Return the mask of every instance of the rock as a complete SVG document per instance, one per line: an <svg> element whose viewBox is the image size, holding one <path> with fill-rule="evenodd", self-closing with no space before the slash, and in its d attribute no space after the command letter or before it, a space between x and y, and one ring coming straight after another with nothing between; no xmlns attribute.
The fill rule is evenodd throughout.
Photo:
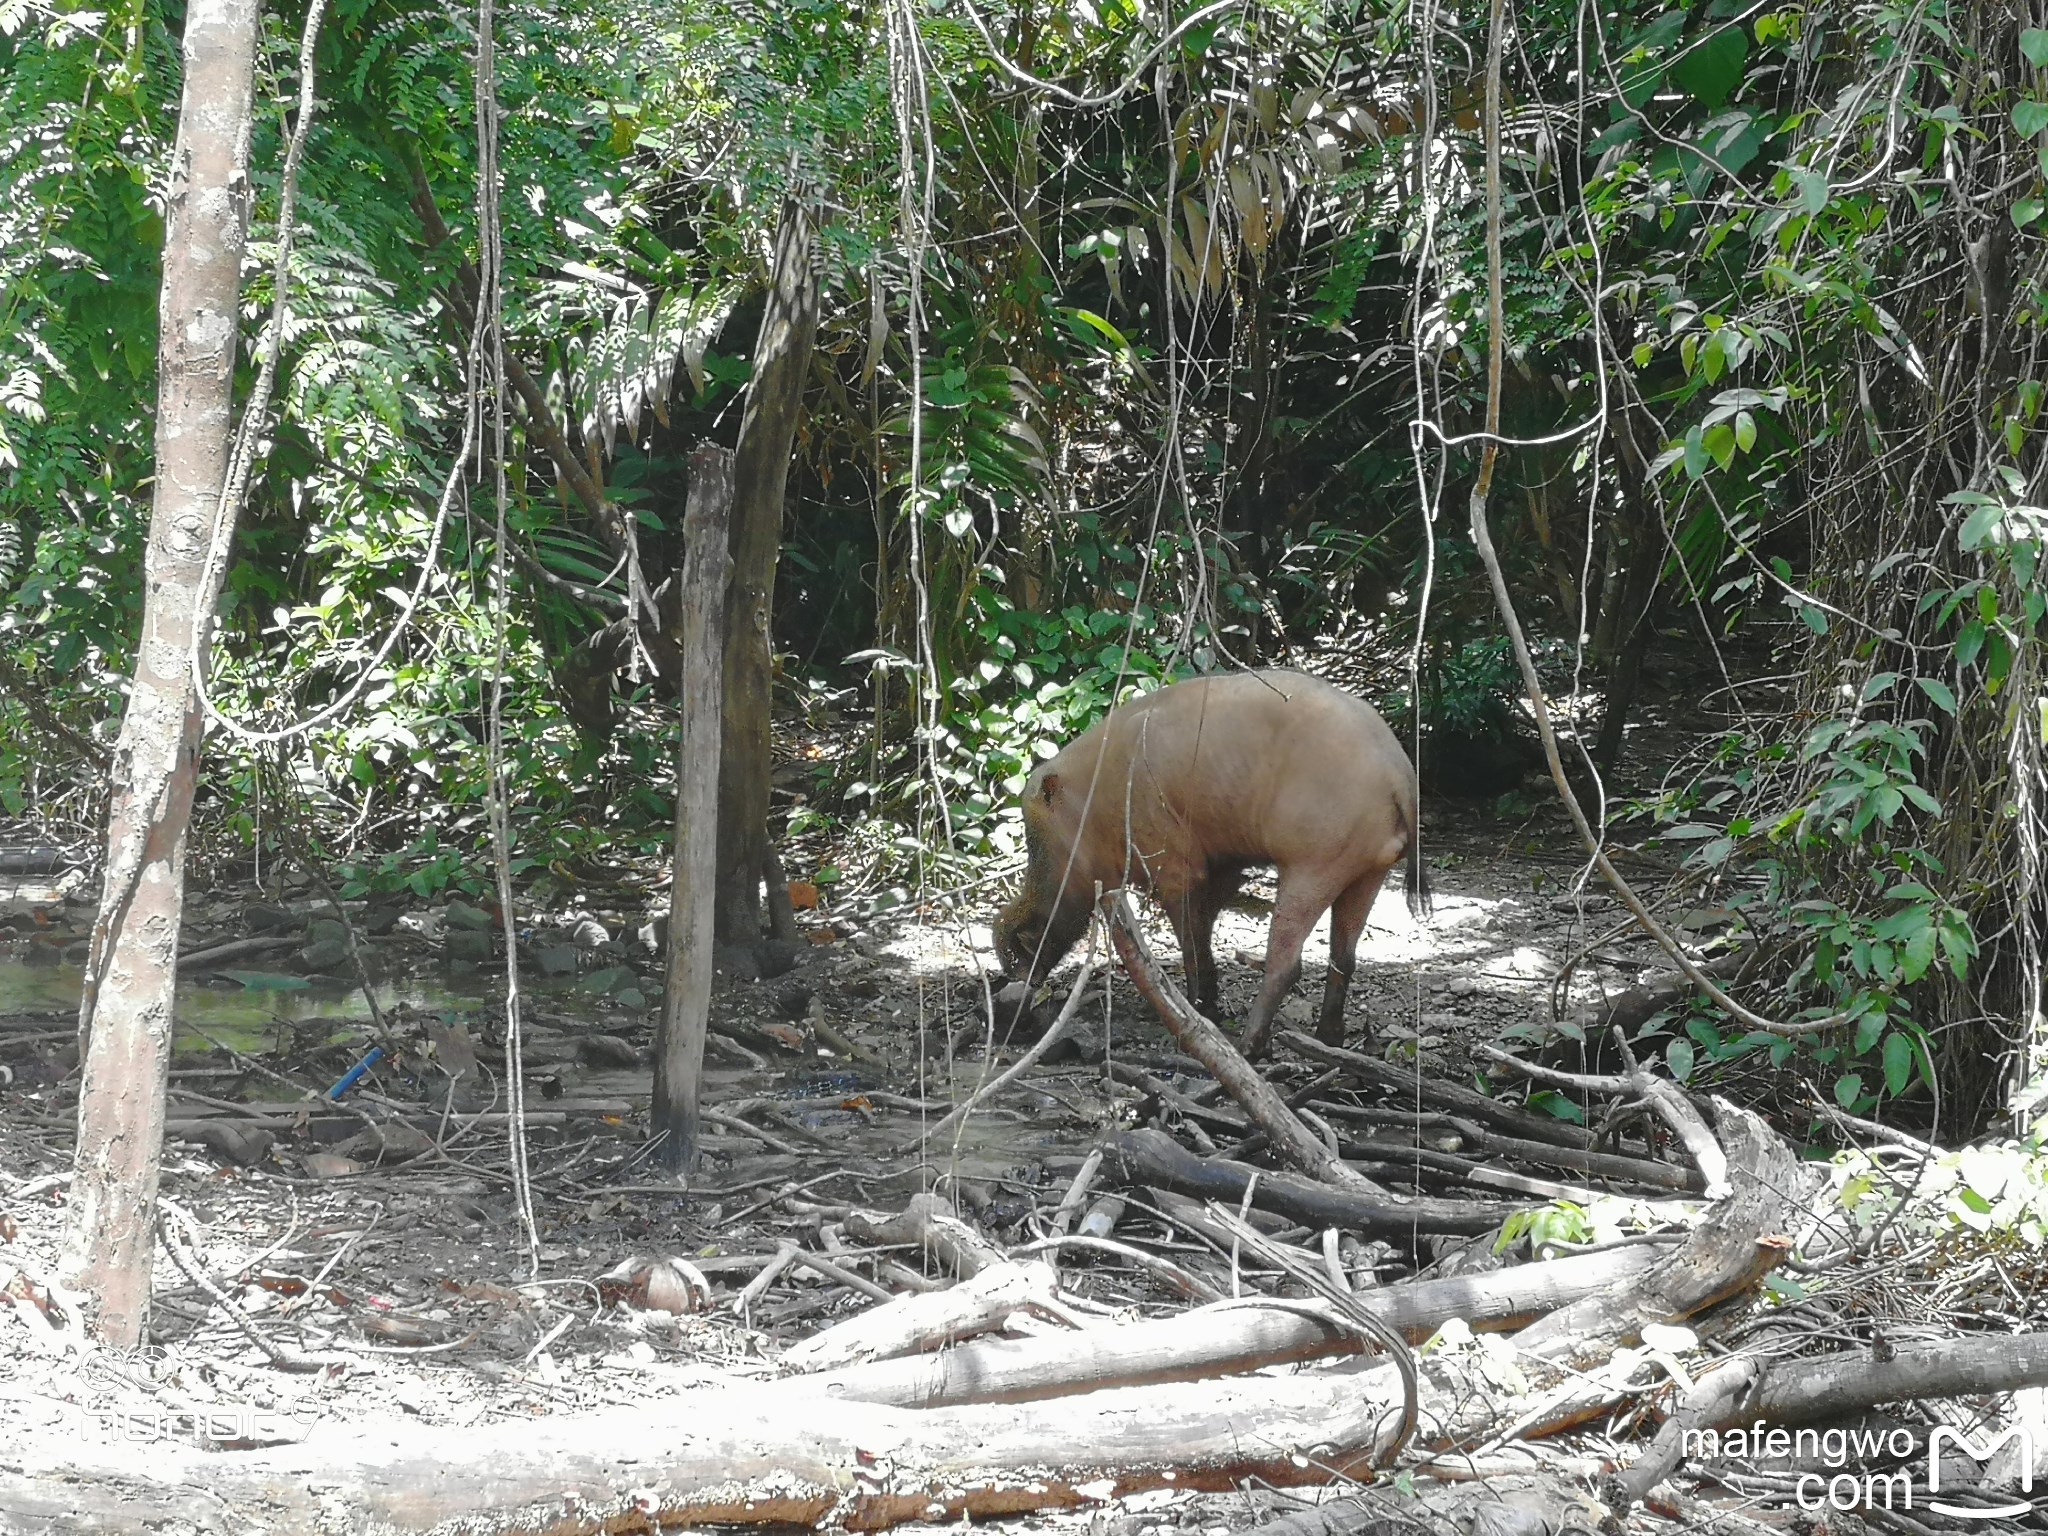
<svg viewBox="0 0 2048 1536"><path fill-rule="evenodd" d="M346 945L348 937L348 926L333 917L308 921L304 933L310 942L338 941Z"/></svg>
<svg viewBox="0 0 2048 1536"><path fill-rule="evenodd" d="M451 927L476 932L488 932L497 925L492 914L458 899L447 901L444 911L445 922Z"/></svg>
<svg viewBox="0 0 2048 1536"><path fill-rule="evenodd" d="M397 907L378 906L367 909L358 921L359 930L366 935L381 936L391 933L397 926L403 913Z"/></svg>
<svg viewBox="0 0 2048 1536"><path fill-rule="evenodd" d="M91 957L91 944L87 941L81 940L68 945L63 949L61 957L64 964L81 967L87 964Z"/></svg>
<svg viewBox="0 0 2048 1536"><path fill-rule="evenodd" d="M759 974L763 979L771 979L785 975L797 967L808 956L810 947L806 944L783 940L768 939L762 941L756 946Z"/></svg>
<svg viewBox="0 0 2048 1536"><path fill-rule="evenodd" d="M762 974L757 947L752 945L715 945L713 953L714 971L741 980L759 980Z"/></svg>
<svg viewBox="0 0 2048 1536"><path fill-rule="evenodd" d="M816 995L810 988L798 983L781 989L776 995L776 1006L783 1016L792 1021L800 1021L807 1016Z"/></svg>
<svg viewBox="0 0 2048 1536"><path fill-rule="evenodd" d="M445 974L452 981L464 981L478 978L482 970L476 961L451 955L446 959Z"/></svg>
<svg viewBox="0 0 2048 1536"><path fill-rule="evenodd" d="M665 953L668 929L668 917L664 913L635 929L635 936L641 947L657 955Z"/></svg>
<svg viewBox="0 0 2048 1536"><path fill-rule="evenodd" d="M615 994L613 999L620 1007L634 1011L644 1010L648 1005L648 1000L638 987L626 987Z"/></svg>
<svg viewBox="0 0 2048 1536"><path fill-rule="evenodd" d="M1466 976L1458 976L1451 980L1448 987L1451 996L1461 998L1468 997L1479 991L1479 985L1473 978Z"/></svg>
<svg viewBox="0 0 2048 1536"><path fill-rule="evenodd" d="M452 960L462 960L477 963L489 960L493 953L493 942L490 933L458 928L453 928L445 934L446 955Z"/></svg>
<svg viewBox="0 0 2048 1536"><path fill-rule="evenodd" d="M350 951L345 940L338 938L322 938L301 948L295 956L296 966L306 974L323 974L337 972L345 972L349 969Z"/></svg>
<svg viewBox="0 0 2048 1536"><path fill-rule="evenodd" d="M1305 1029L1315 1020L1316 1007L1303 997L1290 997L1284 1001L1278 1011L1280 1021L1292 1028Z"/></svg>
<svg viewBox="0 0 2048 1536"><path fill-rule="evenodd" d="M285 930L296 927L300 921L299 915L287 908L267 903L256 903L243 908L239 916L240 925L253 934Z"/></svg>
<svg viewBox="0 0 2048 1536"><path fill-rule="evenodd" d="M872 1000L880 997L882 990L880 983L872 977L864 976L855 976L840 982L841 990L851 997L864 1000ZM1022 982L1011 985L1022 986Z"/></svg>
<svg viewBox="0 0 2048 1536"><path fill-rule="evenodd" d="M599 948L610 943L613 937L604 924L593 917L585 915L578 918L570 933L570 940L576 947L587 950Z"/></svg>
<svg viewBox="0 0 2048 1536"><path fill-rule="evenodd" d="M556 944L539 947L535 955L535 963L543 976L567 976L576 974L580 967L581 953L574 945Z"/></svg>
<svg viewBox="0 0 2048 1536"><path fill-rule="evenodd" d="M322 1180L343 1178L360 1172L362 1166L350 1158L331 1152L320 1152L309 1155L303 1159L303 1166L308 1176Z"/></svg>

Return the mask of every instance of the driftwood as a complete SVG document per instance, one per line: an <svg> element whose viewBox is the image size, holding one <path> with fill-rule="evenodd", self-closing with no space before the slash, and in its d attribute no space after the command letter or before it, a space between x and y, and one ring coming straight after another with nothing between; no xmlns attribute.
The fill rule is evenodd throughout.
<svg viewBox="0 0 2048 1536"><path fill-rule="evenodd" d="M1196 1158L1162 1132L1148 1129L1123 1133L1106 1144L1104 1167L1130 1185L1153 1185L1191 1196L1238 1205L1250 1187L1252 1205L1312 1226L1395 1234L1420 1232L1471 1235L1490 1232L1525 1206L1520 1203L1419 1198L1330 1187L1293 1175L1258 1169L1241 1163Z"/></svg>
<svg viewBox="0 0 2048 1536"><path fill-rule="evenodd" d="M1796 1165L1788 1147L1760 1118L1725 1101L1716 1101L1733 1192L1715 1205L1706 1220L1652 1270L1611 1293L1586 1299L1553 1313L1517 1337L1524 1350L1569 1363L1587 1363L1638 1337L1644 1324L1679 1321L1753 1287L1785 1258L1792 1244L1783 1233L1789 1223Z"/></svg>
<svg viewBox="0 0 2048 1536"><path fill-rule="evenodd" d="M1196 1380L1361 1351L1357 1329L1346 1329L1316 1306L1275 1307L1250 1298L1123 1326L1012 1340L981 1340L937 1355L887 1361L805 1379L805 1388L852 1400L906 1407L938 1407L980 1402L1017 1402L1101 1388ZM1645 1244L1481 1274L1418 1282L1357 1295L1357 1303L1419 1343L1455 1317L1478 1329L1511 1331L1558 1307L1626 1281L1657 1263L1658 1250Z"/></svg>
<svg viewBox="0 0 2048 1536"><path fill-rule="evenodd" d="M874 1247L913 1246L939 1259L948 1271L966 1280L1003 1261L1003 1253L958 1215L945 1197L925 1191L910 1198L903 1212L886 1218L856 1208L842 1221L847 1234L859 1242Z"/></svg>
<svg viewBox="0 0 2048 1536"><path fill-rule="evenodd" d="M817 1371L858 1361L877 1361L931 1350L1001 1328L1017 1311L1048 1311L1055 1302L1058 1275L1049 1264L1037 1263L1000 1263L949 1289L903 1295L824 1330L786 1351L784 1364L801 1371Z"/></svg>
<svg viewBox="0 0 2048 1536"><path fill-rule="evenodd" d="M1268 1136L1279 1155L1310 1178L1351 1191L1375 1191L1378 1187L1350 1168L1302 1123L1295 1113L1218 1028L1206 1019L1154 963L1126 896L1120 893L1112 908L1111 937L1133 983L1184 1050L1204 1066Z"/></svg>

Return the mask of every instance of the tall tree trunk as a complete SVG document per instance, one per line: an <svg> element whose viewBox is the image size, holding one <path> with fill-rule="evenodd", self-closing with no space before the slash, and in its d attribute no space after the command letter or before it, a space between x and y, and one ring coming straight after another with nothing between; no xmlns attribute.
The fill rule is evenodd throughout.
<svg viewBox="0 0 2048 1536"><path fill-rule="evenodd" d="M143 622L129 698L114 757L104 882L79 1015L86 1053L63 1270L67 1279L96 1298L96 1332L111 1347L131 1350L142 1342L148 1321L154 1223L182 910L185 837L196 782L202 720L190 670L194 638L217 593L209 589L208 555L230 447L241 260L246 233L254 58L260 19L258 0L190 0L183 37L184 78L163 245L155 490L146 556Z"/></svg>
<svg viewBox="0 0 2048 1536"><path fill-rule="evenodd" d="M747 400L735 453L731 546L733 568L725 619L724 710L718 817L717 934L723 942L751 943L762 933L760 882L766 865L770 779L771 605L782 532L785 489L818 320L819 286L812 265L813 232L806 213L793 198L784 205Z"/></svg>
<svg viewBox="0 0 2048 1536"><path fill-rule="evenodd" d="M662 1139L656 1156L668 1171L687 1176L696 1166L703 1053L711 998L718 768L721 749L723 609L729 580L728 525L732 493L732 456L720 445L705 443L692 455L684 527L687 548L679 584L681 595L678 633L683 718L677 756L677 800L663 1014L657 1045L650 1133Z"/></svg>

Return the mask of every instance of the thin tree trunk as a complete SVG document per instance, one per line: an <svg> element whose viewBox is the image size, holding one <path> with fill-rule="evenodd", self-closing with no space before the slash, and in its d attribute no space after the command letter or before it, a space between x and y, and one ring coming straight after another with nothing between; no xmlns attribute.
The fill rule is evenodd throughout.
<svg viewBox="0 0 2048 1536"><path fill-rule="evenodd" d="M257 0L190 0L183 35L184 78L162 257L155 491L145 562L144 612L129 700L113 759L106 868L79 1016L85 1055L79 1130L63 1263L66 1280L95 1297L98 1336L112 1348L131 1349L142 1343L148 1322L154 1223L182 913L185 837L196 783L202 720L190 669L196 631L213 600L207 565L230 446L241 259L246 235L254 56L260 20Z"/></svg>
<svg viewBox="0 0 2048 1536"><path fill-rule="evenodd" d="M759 885L766 860L770 780L771 604L782 533L785 489L818 320L819 288L812 266L813 235L808 215L793 199L785 204L775 249L771 282L754 356L752 380L736 448L730 546L734 565L725 620L724 739L720 770L716 929L722 942L751 943L760 937L762 919Z"/></svg>
<svg viewBox="0 0 2048 1536"><path fill-rule="evenodd" d="M688 1174L696 1160L702 1063L711 989L721 725L723 611L730 568L726 534L733 493L733 457L719 445L704 443L693 453L684 525L686 550L680 584L682 718L677 771L677 811L663 1021L657 1044L651 1133L662 1138L658 1158L671 1172Z"/></svg>

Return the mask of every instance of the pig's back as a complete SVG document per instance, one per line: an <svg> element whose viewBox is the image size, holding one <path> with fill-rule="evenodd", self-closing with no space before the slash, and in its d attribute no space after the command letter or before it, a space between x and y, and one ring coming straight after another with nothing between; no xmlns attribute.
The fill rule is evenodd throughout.
<svg viewBox="0 0 2048 1536"><path fill-rule="evenodd" d="M1300 672L1275 669L1192 679L1147 696L1119 710L1114 757L1128 763L1134 819L1145 819L1140 806L1160 816L1153 840L1166 839L1199 859L1289 863L1375 857L1387 847L1402 847L1413 818L1412 774L1399 742L1374 709L1353 695ZM1118 771L1108 774L1120 803L1126 775Z"/></svg>

